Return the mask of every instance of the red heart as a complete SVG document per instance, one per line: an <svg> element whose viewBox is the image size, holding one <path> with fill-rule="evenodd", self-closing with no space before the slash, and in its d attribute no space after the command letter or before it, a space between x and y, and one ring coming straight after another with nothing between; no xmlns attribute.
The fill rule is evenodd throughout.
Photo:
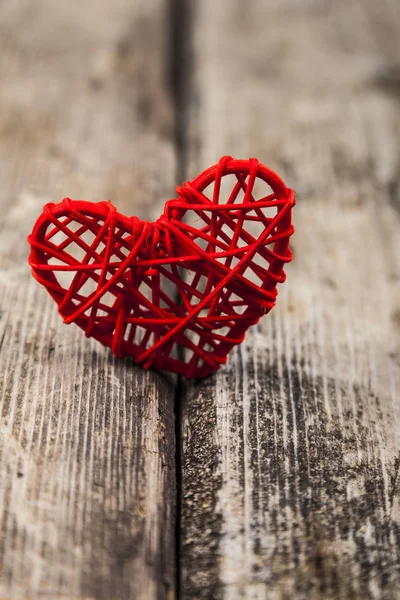
<svg viewBox="0 0 400 600"><path fill-rule="evenodd" d="M33 275L50 293L66 323L74 322L120 357L128 356L146 368L166 369L189 377L205 377L224 363L231 348L243 340L246 330L275 305L277 283L285 281L283 265L293 258L288 245L294 229L291 223L291 210L295 203L294 194L275 173L254 159L240 161L224 156L217 164L177 189L178 198L167 202L163 214L154 224L121 215L110 202L93 203L66 199L57 204L46 204L28 239L32 249L29 259Z"/></svg>

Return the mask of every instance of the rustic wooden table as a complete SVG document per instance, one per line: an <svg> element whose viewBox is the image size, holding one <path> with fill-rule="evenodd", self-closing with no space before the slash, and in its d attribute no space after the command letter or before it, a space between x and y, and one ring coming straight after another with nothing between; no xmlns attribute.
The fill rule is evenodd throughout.
<svg viewBox="0 0 400 600"><path fill-rule="evenodd" d="M400 597L400 455L399 451L400 385L400 65L399 61L400 9L397 0L245 0L113 0L3 0L0 4L0 308L0 511L0 599L15 600L239 599L304 600L374 599L395 600ZM119 361L75 327L63 326L52 300L30 277L25 239L44 203L62 198L111 199L121 211L154 220L177 183L190 178L228 153L237 157L255 156L277 170L299 194L295 215L294 260L274 311L254 328L218 375L190 384Z"/></svg>

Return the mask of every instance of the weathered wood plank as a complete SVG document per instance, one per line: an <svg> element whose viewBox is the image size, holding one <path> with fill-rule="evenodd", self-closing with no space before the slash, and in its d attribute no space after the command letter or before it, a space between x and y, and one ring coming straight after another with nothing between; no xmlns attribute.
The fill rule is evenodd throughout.
<svg viewBox="0 0 400 600"><path fill-rule="evenodd" d="M189 178L225 153L244 158L255 156L277 170L299 194L295 215L294 262L288 269L288 282L280 290L277 307L251 333L216 376L186 388L182 418L183 435L181 580L183 598L269 599L398 598L400 593L399 430L399 316L400 280L398 179L400 130L398 48L400 17L396 0L328 3L322 0L304 2L251 0L245 3L203 1L193 5L193 72L189 109Z"/></svg>
<svg viewBox="0 0 400 600"><path fill-rule="evenodd" d="M109 351L85 337L78 328L62 324L51 298L30 278L26 237L45 202L61 200L65 195L97 201L110 198L120 211L152 219L160 213L165 197L171 197L175 182L175 156L173 140L173 116L166 75L168 48L165 1L66 2L18 0L0 5L0 118L1 212L0 299L1 303L0 436L1 598L84 599L172 598L174 594L175 448L173 411L174 381L114 359Z"/></svg>

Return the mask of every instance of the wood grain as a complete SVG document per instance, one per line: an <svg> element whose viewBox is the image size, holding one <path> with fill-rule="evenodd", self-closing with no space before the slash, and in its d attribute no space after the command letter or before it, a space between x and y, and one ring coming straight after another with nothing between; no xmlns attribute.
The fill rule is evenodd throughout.
<svg viewBox="0 0 400 600"><path fill-rule="evenodd" d="M294 259L274 311L247 335L246 342L231 355L228 365L212 378L186 387L182 410L182 455L181 576L182 598L266 599L397 599L400 593L399 399L400 329L399 178L400 132L398 42L400 31L400 13L396 0L352 2L250 0L246 3L206 0L192 4L193 73L187 97L188 133L186 140L190 177L226 153L242 159L253 155L273 168L299 193L295 215Z"/></svg>
<svg viewBox="0 0 400 600"><path fill-rule="evenodd" d="M41 599L96 600L170 598L174 597L175 449L173 408L175 385L172 379L133 367L129 361L115 361L108 350L85 338L78 328L63 326L51 298L31 279L27 263L28 247L25 239L45 202L61 200L65 195L97 201L110 198L120 211L152 219L160 213L165 199L172 196L175 182L174 118L167 77L168 56L167 3L162 0L131 3L127 0L101 1L18 0L0 4L0 216L0 301L1 305L0 428L0 598L14 600Z"/></svg>

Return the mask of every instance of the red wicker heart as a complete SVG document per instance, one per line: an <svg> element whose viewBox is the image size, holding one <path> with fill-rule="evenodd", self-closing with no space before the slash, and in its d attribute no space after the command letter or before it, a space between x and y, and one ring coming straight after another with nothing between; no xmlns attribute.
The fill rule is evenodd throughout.
<svg viewBox="0 0 400 600"><path fill-rule="evenodd" d="M46 204L28 239L31 246L29 261L33 275L50 293L66 323L75 322L88 335L109 346L117 357L129 356L146 368L166 369L190 377L205 377L224 363L231 348L243 340L246 330L275 305L277 283L285 281L283 266L292 257L288 244L294 230L291 224L291 210L295 202L293 193L276 174L255 159L241 160L223 157L218 164L206 170L193 181L177 188L178 198L166 203L164 213L154 224L121 215L110 202L94 203L65 199L60 204Z"/></svg>

